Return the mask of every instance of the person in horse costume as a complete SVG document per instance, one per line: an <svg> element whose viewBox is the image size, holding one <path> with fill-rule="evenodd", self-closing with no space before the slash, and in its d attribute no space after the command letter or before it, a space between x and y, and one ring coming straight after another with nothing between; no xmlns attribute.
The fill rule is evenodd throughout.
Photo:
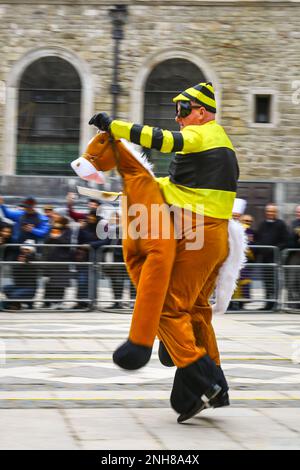
<svg viewBox="0 0 300 470"><path fill-rule="evenodd" d="M114 352L113 359L116 364L125 369L131 370L143 367L150 359L156 335L160 339L159 358L165 366L177 366L171 396L171 406L179 414L178 422L183 422L208 407L218 407L229 405L228 386L220 364L220 357L212 322L212 307L209 300L215 288L217 301L214 307L217 314L226 311L244 257L243 232L236 222L230 221L239 172L234 148L223 128L215 122L216 104L212 83L201 83L184 91L173 99L176 105L176 118L181 130L176 132L111 119L106 113L96 113L89 122L105 133L98 133L91 141L82 157L71 163L78 176L89 179L96 168L95 180L101 181L101 171L106 171L116 166L123 179L125 194L128 200L126 227L133 219L129 209L137 202L146 205L149 216L142 229L147 236L139 238L128 236L123 240L124 257L129 275L138 290L128 340ZM155 223L151 210L153 204L162 205L162 212L167 211L166 203L184 210L184 216L188 215L190 225L194 233L200 230L204 231L204 244L196 249L187 249L187 235L183 231L179 240L171 230L167 240L160 229L158 237L152 239L149 235ZM164 178L155 178L148 165L127 146L129 142L166 153L177 152L170 165L169 176ZM167 213L172 227L175 221Z"/></svg>

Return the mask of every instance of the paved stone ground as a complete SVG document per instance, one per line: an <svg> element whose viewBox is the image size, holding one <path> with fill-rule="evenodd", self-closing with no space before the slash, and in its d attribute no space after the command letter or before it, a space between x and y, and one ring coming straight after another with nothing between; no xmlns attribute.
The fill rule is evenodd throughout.
<svg viewBox="0 0 300 470"><path fill-rule="evenodd" d="M157 357L157 344L150 364L139 372L127 373L114 366L111 359L112 350L126 338L131 315L98 312L94 313L8 313L1 312L0 317L0 449L218 449L300 449L300 315L284 314L263 314L225 315L214 320L222 356L223 366L231 388L231 406L223 409L207 410L183 425L177 424L175 414L169 406L169 394L175 369L162 368Z"/></svg>

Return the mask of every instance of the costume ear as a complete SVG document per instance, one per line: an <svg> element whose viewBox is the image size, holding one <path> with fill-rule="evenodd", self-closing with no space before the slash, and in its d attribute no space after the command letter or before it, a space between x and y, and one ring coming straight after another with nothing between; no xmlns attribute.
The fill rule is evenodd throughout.
<svg viewBox="0 0 300 470"><path fill-rule="evenodd" d="M90 140L88 144L85 152L95 157L102 153L103 149L103 147L107 145L109 138L109 134L105 132L97 132Z"/></svg>
<svg viewBox="0 0 300 470"><path fill-rule="evenodd" d="M145 366L150 359L152 352L152 348L150 347L138 345L133 343L129 340L128 340L123 344L114 352L113 356L113 360L115 364L124 369L131 370L135 370Z"/></svg>

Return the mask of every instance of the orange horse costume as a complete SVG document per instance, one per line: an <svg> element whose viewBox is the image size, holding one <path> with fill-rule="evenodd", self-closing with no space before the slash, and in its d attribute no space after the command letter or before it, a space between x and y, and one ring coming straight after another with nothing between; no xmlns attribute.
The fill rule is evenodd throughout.
<svg viewBox="0 0 300 470"><path fill-rule="evenodd" d="M212 317L212 309L207 300L214 289L219 271L223 271L219 284L227 278L226 293L217 287L218 306L214 309L225 311L233 291L241 261L241 250L231 250L229 257L228 234L228 221L205 216L199 221L194 213L189 214L192 230L204 230L205 250L186 250L187 241L183 233L180 239L176 241L173 219L170 215L159 185L155 179L148 162L131 149L127 142L111 139L108 133L98 133L90 142L83 156L71 163L78 176L102 182L102 172L117 168L124 181L124 193L127 197L127 204L122 219L124 233L123 246L124 258L130 278L136 287L137 293L128 340L116 350L113 357L115 363L126 369L136 369L145 365L151 357L152 348L156 335L161 341L160 356L165 365L177 365L171 398L171 404L180 415L179 422L183 421L208 406L223 406L228 404L227 383L220 367L220 358L214 331L211 323ZM142 225L139 239L132 237L128 229L136 216L129 211L135 203L143 204L148 214L146 224ZM150 238L153 231L153 225L158 223L151 210L152 204L159 204L164 217L169 220L171 229L169 238L164 238L161 227L158 227L158 236ZM236 225L236 241L240 242L240 234L237 223L230 222ZM235 262L235 268L228 270L228 266Z"/></svg>

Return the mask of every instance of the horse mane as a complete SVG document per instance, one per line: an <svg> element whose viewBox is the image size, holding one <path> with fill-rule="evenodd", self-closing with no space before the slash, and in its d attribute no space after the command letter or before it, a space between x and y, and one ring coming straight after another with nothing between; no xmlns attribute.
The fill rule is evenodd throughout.
<svg viewBox="0 0 300 470"><path fill-rule="evenodd" d="M122 138L123 139L120 139L122 143L134 158L151 174L151 176L155 177L153 170L153 165L147 158L145 154L142 154L136 150L135 145L130 142Z"/></svg>

